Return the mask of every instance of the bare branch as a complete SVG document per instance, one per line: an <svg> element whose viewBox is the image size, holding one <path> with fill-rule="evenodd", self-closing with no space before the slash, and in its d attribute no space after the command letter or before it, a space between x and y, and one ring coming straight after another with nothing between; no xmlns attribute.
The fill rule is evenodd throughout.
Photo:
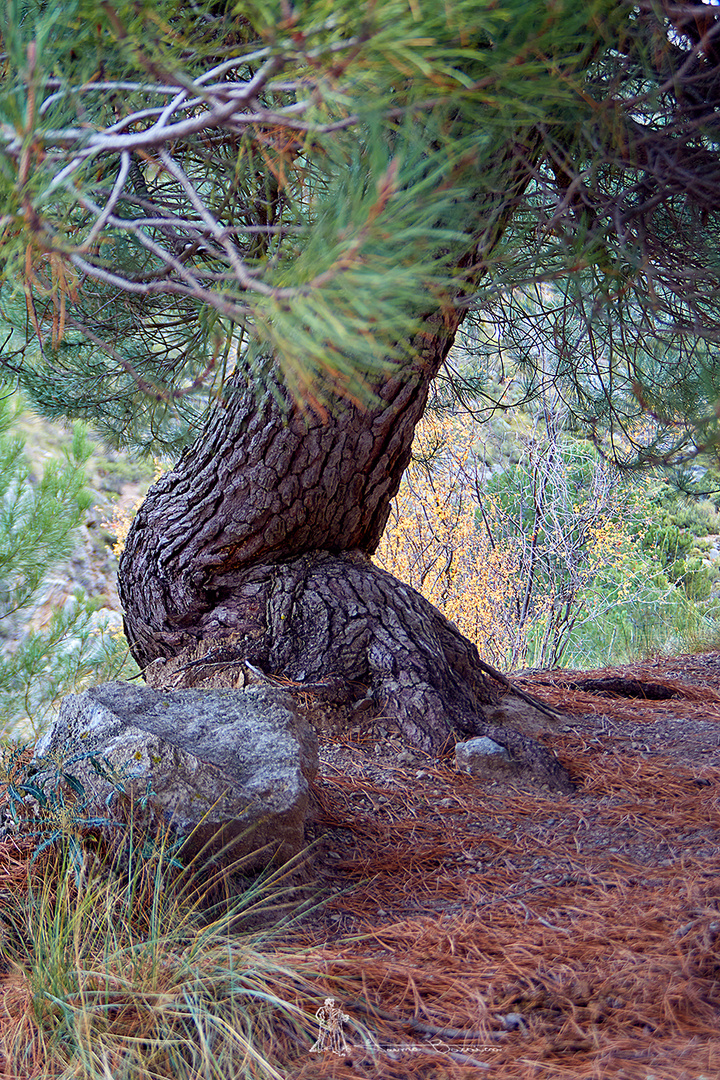
<svg viewBox="0 0 720 1080"><path fill-rule="evenodd" d="M131 159L130 154L122 152L119 173L107 204L97 218L92 228L80 250L87 251L108 221L121 194L130 171Z"/></svg>
<svg viewBox="0 0 720 1080"><path fill-rule="evenodd" d="M239 256L236 248L228 239L226 232L216 220L204 203L184 171L165 150L160 152L160 160L171 175L180 182L191 203L208 227L210 233L217 242L221 244L235 273L236 279L242 286L247 288L254 284L254 280Z"/></svg>

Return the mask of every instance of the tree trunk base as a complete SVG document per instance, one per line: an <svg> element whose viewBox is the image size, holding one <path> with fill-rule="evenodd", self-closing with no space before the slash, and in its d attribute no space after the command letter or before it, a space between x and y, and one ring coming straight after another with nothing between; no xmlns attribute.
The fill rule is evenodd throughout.
<svg viewBox="0 0 720 1080"><path fill-rule="evenodd" d="M215 582L214 607L200 615L194 626L153 633L144 652L148 659L177 657L161 678L165 686L204 681L224 671L225 685L236 685L248 677L269 677L285 682L296 694L305 693L353 717L366 708L396 726L411 745L437 756L460 740L484 734L505 747L518 767L558 790L572 790L567 774L553 754L531 738L490 720L500 703L499 692L483 672L477 648L416 591L373 564L367 556L357 551L337 554L321 551L308 553L283 563L259 564ZM151 681L157 682L157 665Z"/></svg>

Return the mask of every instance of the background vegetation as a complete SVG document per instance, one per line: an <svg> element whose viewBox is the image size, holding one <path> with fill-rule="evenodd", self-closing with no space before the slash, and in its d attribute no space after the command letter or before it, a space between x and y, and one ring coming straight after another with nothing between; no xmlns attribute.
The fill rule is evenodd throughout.
<svg viewBox="0 0 720 1080"><path fill-rule="evenodd" d="M378 557L383 566L418 589L479 646L480 655L503 670L543 666L596 667L660 653L691 651L716 645L720 631L720 572L717 543L720 530L720 492L716 459L709 454L684 470L621 471L575 430L559 395L553 390L513 409L487 409L487 398L472 394L478 373L471 356L458 350L455 357L467 389L462 403L437 385L433 402L416 437L413 462L404 479ZM486 365L481 384L497 396L522 397L521 379L507 372L500 387L496 356L494 385L488 382Z"/></svg>
<svg viewBox="0 0 720 1080"><path fill-rule="evenodd" d="M117 611L112 611L112 589L107 588L108 567L102 539L94 539L87 525L97 523L97 508L103 497L88 487L89 471L99 484L97 444L92 443L81 425L57 430L49 440L50 427L22 410L22 402L7 393L0 402L0 710L2 731L26 736L39 734L51 720L54 706L68 693L91 682L136 670L128 661ZM21 431L31 432L32 448L28 451ZM89 464L94 449L94 465Z"/></svg>

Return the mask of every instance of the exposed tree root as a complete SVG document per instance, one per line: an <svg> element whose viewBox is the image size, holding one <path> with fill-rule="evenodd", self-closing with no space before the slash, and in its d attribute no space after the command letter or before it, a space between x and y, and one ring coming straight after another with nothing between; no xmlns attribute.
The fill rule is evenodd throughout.
<svg viewBox="0 0 720 1080"><path fill-rule="evenodd" d="M231 673L226 685L241 683L239 664L252 673L279 679L296 691L322 696L325 702L339 706L369 707L396 725L409 744L438 756L459 738L486 735L506 748L515 764L555 789L572 790L567 774L553 754L528 736L502 726L489 716L501 703L497 688L487 677L488 672L510 687L509 681L481 661L477 649L421 595L372 563L363 553L312 552L284 563L259 565L226 583L216 606L191 633L200 637L171 670L181 678L217 673L225 667ZM556 718L557 714L520 690L520 696ZM167 654L177 653L177 640L174 634Z"/></svg>

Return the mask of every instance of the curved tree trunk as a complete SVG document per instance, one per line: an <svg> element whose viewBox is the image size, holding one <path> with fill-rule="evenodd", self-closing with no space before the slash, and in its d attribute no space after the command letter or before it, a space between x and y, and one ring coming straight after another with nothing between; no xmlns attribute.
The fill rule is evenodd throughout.
<svg viewBox="0 0 720 1080"><path fill-rule="evenodd" d="M240 374L233 377L205 432L173 468L152 487L131 528L121 562L119 579L127 632L133 653L141 664L176 651L210 611L216 611L215 623L250 565L271 559L279 562L313 550L373 552L377 548L410 453L415 427L425 408L430 382L447 355L461 317L456 313L449 324L436 315L434 335L420 335L414 361L368 388L376 404L364 406L333 397L325 403L325 416L310 412L287 400L272 368L265 374L265 384L275 381L260 397L257 386L243 383Z"/></svg>
<svg viewBox="0 0 720 1080"><path fill-rule="evenodd" d="M199 641L223 649L269 672L302 683L336 679L366 695L416 746L438 753L453 734L493 734L515 757L541 764L542 777L562 785L566 780L554 756L515 733L488 724L486 709L499 699L484 673L477 650L420 595L371 563L410 454L415 427L424 411L431 381L447 355L463 315L449 297L447 308L430 313L406 351L407 360L370 384L371 404L356 404L329 391L322 414L310 413L288 399L272 363L265 373L263 394L236 373L202 436L151 489L130 530L120 565L119 584L127 635L134 655L143 668L159 657L170 658ZM530 178L529 155L512 154L504 191L485 195L485 219L472 250L457 260L462 282L472 281L483 272L484 258L500 237L517 195Z"/></svg>
<svg viewBox="0 0 720 1080"><path fill-rule="evenodd" d="M530 180L541 137L535 135L533 144L501 146L488 176L478 179L478 196L468 198L468 238L456 260L457 291L419 321L420 331L403 349L403 362L389 363L386 371L366 380L366 401L357 403L327 387L321 410L312 411L291 400L271 359L263 372L239 371L230 379L205 431L174 467L151 488L129 532L119 569L119 590L125 613L126 632L134 656L142 665L181 649L201 617L224 604L246 569L259 561L290 559L312 550L373 552L377 548L404 471L409 461L415 428L424 411L431 382L449 352L465 312L458 302L484 274L488 258L502 235L518 198Z"/></svg>
<svg viewBox="0 0 720 1080"><path fill-rule="evenodd" d="M226 404L218 407L208 431L150 491L133 524L121 561L119 581L127 634L137 661L143 666L201 644L222 661L244 660L266 672L313 686L323 682L340 687L342 695L368 700L416 746L437 754L456 736L489 735L508 749L512 757L553 786L568 790L567 777L552 754L518 733L501 728L487 718L500 701L495 686L487 679L477 649L422 596L371 562L409 454L413 431L425 405L432 369L425 352L426 378L387 380L381 405L372 410L340 405L322 422L291 408L285 419L273 394L259 400L251 388L236 388ZM442 346L435 340L434 366L441 362L450 343L443 333Z"/></svg>

